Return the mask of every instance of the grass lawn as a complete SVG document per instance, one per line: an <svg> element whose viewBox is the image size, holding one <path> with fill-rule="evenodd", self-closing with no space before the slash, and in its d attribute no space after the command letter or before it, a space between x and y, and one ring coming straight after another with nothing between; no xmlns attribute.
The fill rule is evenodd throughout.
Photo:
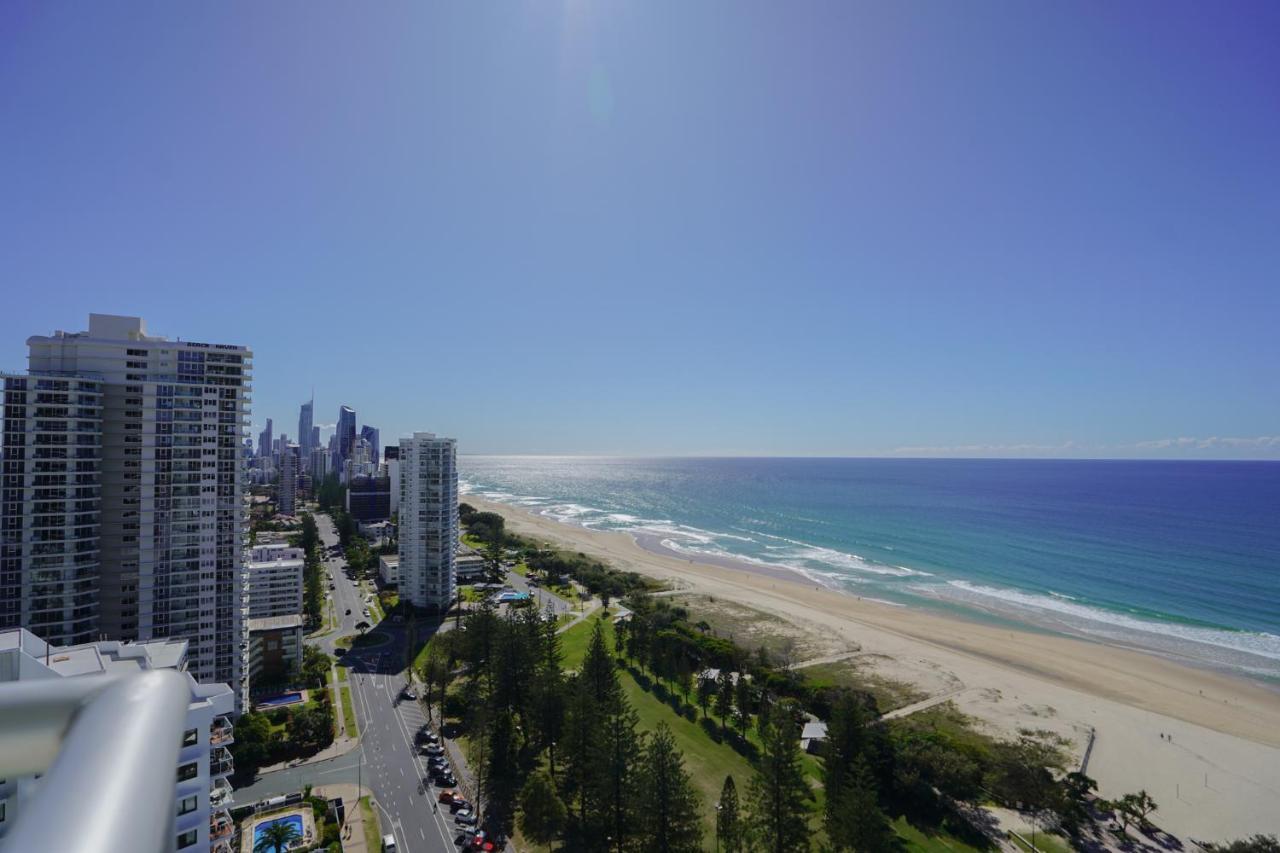
<svg viewBox="0 0 1280 853"><path fill-rule="evenodd" d="M484 591L478 590L471 586L463 586L461 589L461 597L464 602L480 604L488 594Z"/></svg>
<svg viewBox="0 0 1280 853"><path fill-rule="evenodd" d="M340 665L335 668L337 668L339 681L344 683L348 681L349 675L347 667Z"/></svg>
<svg viewBox="0 0 1280 853"><path fill-rule="evenodd" d="M358 736L358 727L356 717L354 712L350 686L345 686L340 689L343 720L348 736L353 737Z"/></svg>
<svg viewBox="0 0 1280 853"><path fill-rule="evenodd" d="M478 551L483 551L486 546L484 542L468 533L465 533L460 536L460 540L466 545Z"/></svg>
<svg viewBox="0 0 1280 853"><path fill-rule="evenodd" d="M517 562L512 568L513 571L522 576L527 576L529 571L527 564L523 562Z"/></svg>
<svg viewBox="0 0 1280 853"><path fill-rule="evenodd" d="M593 614L562 633L560 637L563 656L562 666L567 670L576 670L580 668L587 652L595 624L602 621L599 614ZM611 654L614 649L614 635L612 623L605 618L604 623L604 639Z"/></svg>
<svg viewBox="0 0 1280 853"><path fill-rule="evenodd" d="M1035 847L1033 848L1028 844L1024 843L1016 837L1010 835L1010 840L1018 849L1032 853L1036 851L1043 851L1043 853L1070 853L1072 847L1067 841L1058 836L1037 832L1035 836ZM1030 837L1024 834L1024 837L1030 841Z"/></svg>
<svg viewBox="0 0 1280 853"><path fill-rule="evenodd" d="M381 831L375 811L370 802L370 798L366 796L360 799L361 814L363 823L366 850L370 853L376 853L381 850Z"/></svg>
<svg viewBox="0 0 1280 853"><path fill-rule="evenodd" d="M947 834L928 835L910 824L900 816L893 824L893 829L904 842L905 850L915 853L963 853L980 853L980 849L971 846Z"/></svg>

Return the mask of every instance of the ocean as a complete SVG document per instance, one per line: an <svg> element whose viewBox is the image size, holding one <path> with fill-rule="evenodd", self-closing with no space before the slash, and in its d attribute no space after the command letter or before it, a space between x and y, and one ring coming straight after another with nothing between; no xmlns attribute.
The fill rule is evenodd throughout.
<svg viewBox="0 0 1280 853"><path fill-rule="evenodd" d="M810 582L898 605L922 607L1145 649L1189 662L1242 672L1280 685L1280 463L1044 460L910 460L906 459L505 457L460 456L462 490L588 528L630 532L643 546L687 557L747 562L767 570L790 572Z"/></svg>

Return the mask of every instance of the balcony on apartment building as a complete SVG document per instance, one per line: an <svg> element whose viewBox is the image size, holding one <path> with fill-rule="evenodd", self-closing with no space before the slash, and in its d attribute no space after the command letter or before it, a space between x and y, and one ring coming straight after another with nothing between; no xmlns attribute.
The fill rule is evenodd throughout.
<svg viewBox="0 0 1280 853"><path fill-rule="evenodd" d="M219 840L229 840L235 832L235 824L227 810L223 809L211 814L209 833L210 841L215 842Z"/></svg>
<svg viewBox="0 0 1280 853"><path fill-rule="evenodd" d="M210 729L210 744L213 746L230 746L234 740L234 729L232 723L224 716L218 716L212 721Z"/></svg>
<svg viewBox="0 0 1280 853"><path fill-rule="evenodd" d="M229 783L223 778L216 778L211 785L209 791L209 797L211 808L216 809L222 809L229 808L234 801L234 795L233 790Z"/></svg>
<svg viewBox="0 0 1280 853"><path fill-rule="evenodd" d="M218 747L210 751L210 775L215 777L220 776L227 776L234 772L234 764L230 751L224 747Z"/></svg>

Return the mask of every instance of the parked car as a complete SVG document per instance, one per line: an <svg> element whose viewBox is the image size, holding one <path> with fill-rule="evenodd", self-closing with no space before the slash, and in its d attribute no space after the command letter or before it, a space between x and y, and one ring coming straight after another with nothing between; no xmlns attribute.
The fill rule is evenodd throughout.
<svg viewBox="0 0 1280 853"><path fill-rule="evenodd" d="M437 776L434 783L438 786L445 786L452 787L458 784L457 778L451 774L453 773L447 773L449 774Z"/></svg>
<svg viewBox="0 0 1280 853"><path fill-rule="evenodd" d="M457 796L458 796L454 790L440 790L437 796L439 803L452 804Z"/></svg>
<svg viewBox="0 0 1280 853"><path fill-rule="evenodd" d="M454 813L455 824L465 826L473 826L477 823L477 819L474 813L469 809L462 809Z"/></svg>
<svg viewBox="0 0 1280 853"><path fill-rule="evenodd" d="M429 756L440 756L444 754L444 749L437 744L429 744L421 748L422 753Z"/></svg>
<svg viewBox="0 0 1280 853"><path fill-rule="evenodd" d="M406 687L403 693L404 698L408 700L416 700L417 696L415 692L411 689Z"/></svg>
<svg viewBox="0 0 1280 853"><path fill-rule="evenodd" d="M469 802L461 797L455 795L455 796L450 804L451 811L456 812L465 809L470 809L471 805Z"/></svg>

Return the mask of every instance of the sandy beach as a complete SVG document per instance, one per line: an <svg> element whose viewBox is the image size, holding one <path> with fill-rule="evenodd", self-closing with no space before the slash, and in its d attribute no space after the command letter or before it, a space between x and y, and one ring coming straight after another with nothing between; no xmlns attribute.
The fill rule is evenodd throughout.
<svg viewBox="0 0 1280 853"><path fill-rule="evenodd" d="M946 698L1002 736L1016 737L1019 729L1049 730L1069 741L1078 762L1094 732L1087 772L1099 782L1101 795L1112 797L1144 787L1159 804L1155 822L1183 837L1212 841L1280 830L1280 692L1241 677L1179 664L1150 654L1067 637L1016 630L858 598L748 566L695 562L639 545L631 536L570 526L517 508L467 495L463 499L477 508L502 513L512 531L541 538L608 561L612 566L657 578L694 593L734 602L778 617L811 633L875 657L877 675L909 683L931 698Z"/></svg>

